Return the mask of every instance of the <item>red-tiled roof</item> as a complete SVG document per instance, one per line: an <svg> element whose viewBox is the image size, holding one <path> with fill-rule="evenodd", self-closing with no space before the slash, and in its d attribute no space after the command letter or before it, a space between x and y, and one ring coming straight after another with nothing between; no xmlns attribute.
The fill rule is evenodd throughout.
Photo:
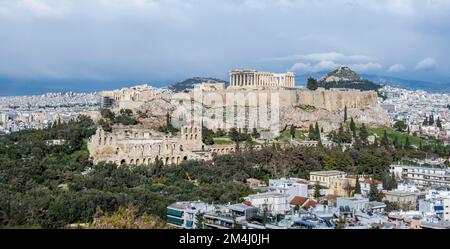
<svg viewBox="0 0 450 249"><path fill-rule="evenodd" d="M252 206L252 203L249 201L244 201L243 204L248 206Z"/></svg>
<svg viewBox="0 0 450 249"><path fill-rule="evenodd" d="M305 197L295 196L291 201L291 205L297 205L295 206L299 205L300 206L304 204L304 203L309 199Z"/></svg>
<svg viewBox="0 0 450 249"><path fill-rule="evenodd" d="M303 208L308 209L312 207L315 207L317 203L315 200L309 199L302 205Z"/></svg>

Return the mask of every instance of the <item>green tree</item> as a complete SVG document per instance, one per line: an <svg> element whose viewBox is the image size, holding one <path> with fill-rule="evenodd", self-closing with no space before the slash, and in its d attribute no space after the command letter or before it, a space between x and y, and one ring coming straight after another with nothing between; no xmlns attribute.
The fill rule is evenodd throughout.
<svg viewBox="0 0 450 249"><path fill-rule="evenodd" d="M321 197L321 192L320 194L321 187L317 182L314 186L314 195L313 193L314 198L318 198Z"/></svg>
<svg viewBox="0 0 450 249"><path fill-rule="evenodd" d="M350 129L352 132L356 132L356 127L353 117L351 117L350 122Z"/></svg>
<svg viewBox="0 0 450 249"><path fill-rule="evenodd" d="M239 148L240 136L240 135L236 128L234 128L234 127L230 129L229 134L231 140L235 142L237 148Z"/></svg>
<svg viewBox="0 0 450 249"><path fill-rule="evenodd" d="M407 127L406 123L404 122L406 121L400 120L398 121L396 121L393 127L398 131L402 132L405 131L405 130Z"/></svg>
<svg viewBox="0 0 450 249"><path fill-rule="evenodd" d="M309 77L307 80L307 87L308 89L313 91L317 90L319 85L318 86L318 82L315 78Z"/></svg>
<svg viewBox="0 0 450 249"><path fill-rule="evenodd" d="M387 132L388 131L384 130L383 135L383 137L381 141L381 145L385 147L389 146L389 142L387 134Z"/></svg>
<svg viewBox="0 0 450 249"><path fill-rule="evenodd" d="M320 139L321 141L320 129L318 124L317 122L315 123L314 134L315 140L319 141Z"/></svg>
<svg viewBox="0 0 450 249"><path fill-rule="evenodd" d="M258 139L260 136L260 132L259 134L256 128L254 128L253 127L251 136L256 139Z"/></svg>
<svg viewBox="0 0 450 249"><path fill-rule="evenodd" d="M411 144L410 143L409 136L406 136L405 144L404 148L407 150L411 149Z"/></svg>
<svg viewBox="0 0 450 249"><path fill-rule="evenodd" d="M204 213L200 212L197 212L195 216L196 220L196 224L195 225L196 229L203 229L204 227Z"/></svg>
<svg viewBox="0 0 450 249"><path fill-rule="evenodd" d="M291 138L295 138L296 136L296 129L294 125L291 125L290 128L290 132Z"/></svg>
<svg viewBox="0 0 450 249"><path fill-rule="evenodd" d="M376 201L381 202L384 196L384 194L380 191L378 189L376 183L375 185L375 181L372 181L370 185L369 195L369 201Z"/></svg>
<svg viewBox="0 0 450 249"><path fill-rule="evenodd" d="M363 144L367 144L368 142L368 132L364 123L362 123L362 125L360 129L359 136L360 139Z"/></svg>
<svg viewBox="0 0 450 249"><path fill-rule="evenodd" d="M345 104L344 113L344 122L348 121L347 120L347 107Z"/></svg>
<svg viewBox="0 0 450 249"><path fill-rule="evenodd" d="M312 124L310 124L309 127L308 136L309 140L315 140L315 132L314 128Z"/></svg>
<svg viewBox="0 0 450 249"><path fill-rule="evenodd" d="M398 186L396 178L394 172L392 172L391 177L391 188L393 189L397 189Z"/></svg>
<svg viewBox="0 0 450 249"><path fill-rule="evenodd" d="M436 121L436 126L441 129L442 129L442 120L441 122L440 117L438 117Z"/></svg>

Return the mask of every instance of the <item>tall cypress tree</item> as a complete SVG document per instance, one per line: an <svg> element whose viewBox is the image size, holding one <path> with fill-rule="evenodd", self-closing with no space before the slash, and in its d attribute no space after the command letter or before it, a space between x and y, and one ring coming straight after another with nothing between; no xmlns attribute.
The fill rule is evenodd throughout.
<svg viewBox="0 0 450 249"><path fill-rule="evenodd" d="M390 145L389 144L387 133L385 129L384 132L383 137L381 141L381 145L386 147L386 146Z"/></svg>
<svg viewBox="0 0 450 249"><path fill-rule="evenodd" d="M320 140L321 136L320 135L320 129L317 122L315 124L315 129L314 131L316 140Z"/></svg>
<svg viewBox="0 0 450 249"><path fill-rule="evenodd" d="M315 133L314 128L312 124L311 123L309 127L308 138L311 140L316 140L314 139L315 137Z"/></svg>
<svg viewBox="0 0 450 249"><path fill-rule="evenodd" d="M344 122L348 121L347 120L347 107L345 104L344 113Z"/></svg>
<svg viewBox="0 0 450 249"><path fill-rule="evenodd" d="M350 124L350 128L352 132L355 132L356 128L356 127L353 117L351 117Z"/></svg>

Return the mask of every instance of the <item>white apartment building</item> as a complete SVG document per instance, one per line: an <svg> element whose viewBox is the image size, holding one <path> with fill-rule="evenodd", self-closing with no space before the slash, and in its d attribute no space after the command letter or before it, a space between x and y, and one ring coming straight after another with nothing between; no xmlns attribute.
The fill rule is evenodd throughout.
<svg viewBox="0 0 450 249"><path fill-rule="evenodd" d="M288 198L290 203L295 196L304 197L308 197L308 181L300 178L281 178L279 179L269 179L269 188L274 191L283 194L288 194L289 196Z"/></svg>
<svg viewBox="0 0 450 249"><path fill-rule="evenodd" d="M411 183L413 183L420 187L440 186L441 187L450 187L450 171L448 168L419 166L405 165L393 164L391 167L390 171L394 173L399 179L406 180Z"/></svg>
<svg viewBox="0 0 450 249"><path fill-rule="evenodd" d="M246 200L250 202L252 206L256 207L262 211L265 210L274 215L279 214L284 214L290 210L290 205L289 194L281 193L274 191L270 192L267 192L250 195L244 198Z"/></svg>

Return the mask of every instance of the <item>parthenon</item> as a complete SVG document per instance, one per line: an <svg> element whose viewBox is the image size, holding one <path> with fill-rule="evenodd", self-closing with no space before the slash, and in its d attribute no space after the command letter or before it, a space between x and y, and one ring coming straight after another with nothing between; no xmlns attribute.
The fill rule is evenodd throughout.
<svg viewBox="0 0 450 249"><path fill-rule="evenodd" d="M295 88L295 74L292 72L283 73L279 74L267 72L261 72L256 70L250 69L238 69L230 71L230 88Z"/></svg>

